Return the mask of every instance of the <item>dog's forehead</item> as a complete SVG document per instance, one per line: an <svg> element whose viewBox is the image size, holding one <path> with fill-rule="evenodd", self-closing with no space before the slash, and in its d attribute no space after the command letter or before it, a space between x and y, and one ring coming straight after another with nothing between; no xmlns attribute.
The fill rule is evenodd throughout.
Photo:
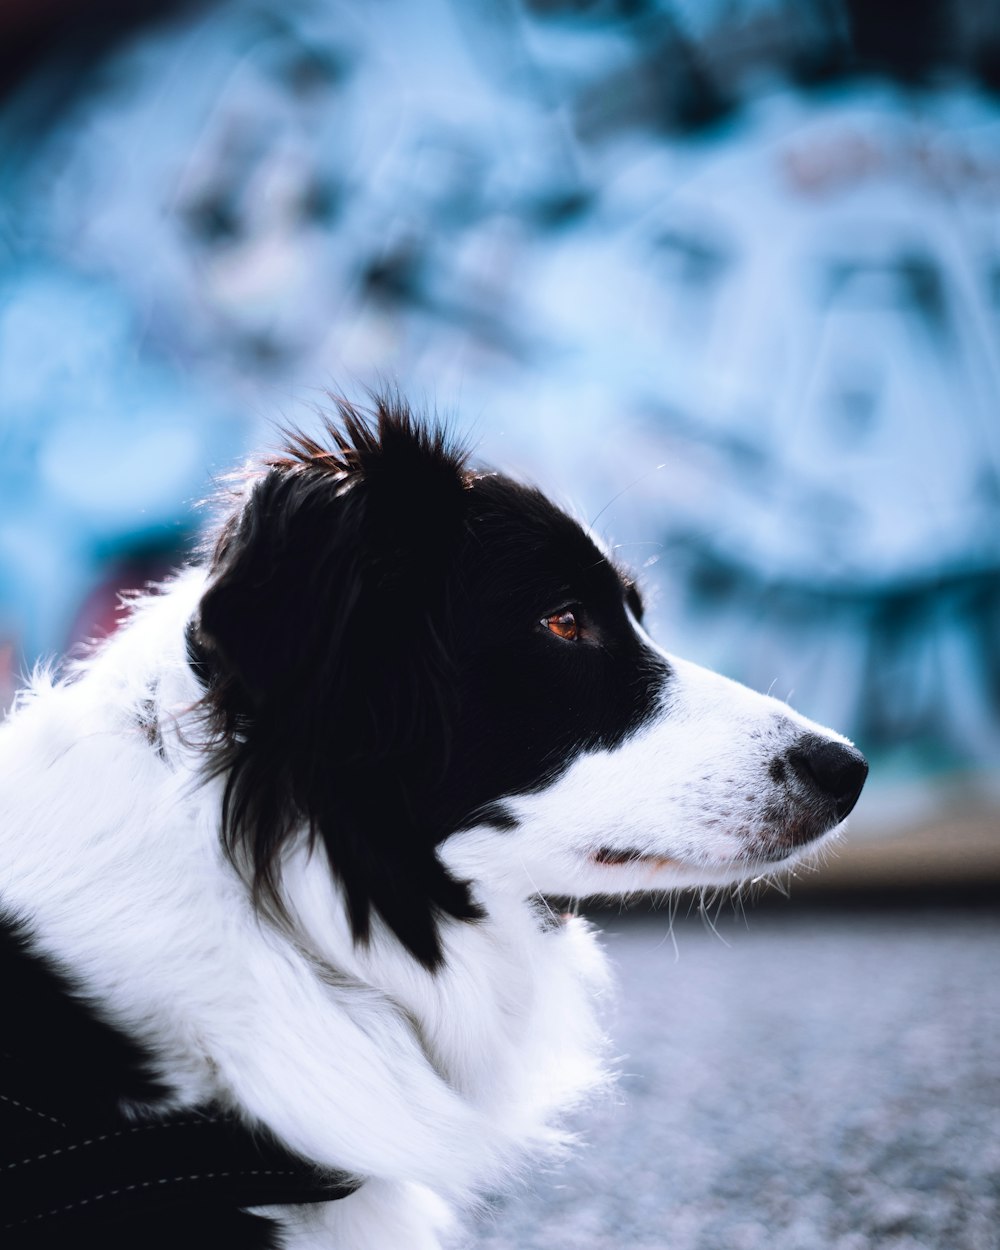
<svg viewBox="0 0 1000 1250"><path fill-rule="evenodd" d="M559 599L610 605L628 593L629 577L619 568L601 541L539 490L498 474L473 477L470 483L466 523L468 537L460 577L467 589L474 591L476 586L488 597L523 594L540 600L535 607L557 607Z"/></svg>
<svg viewBox="0 0 1000 1250"><path fill-rule="evenodd" d="M583 570L598 568L614 573L613 561L601 542L576 519L557 505L539 489L518 482L499 473L477 475L471 479L468 521L471 533L486 545L501 544L509 551L517 551L519 555L558 561L562 564L578 565Z"/></svg>

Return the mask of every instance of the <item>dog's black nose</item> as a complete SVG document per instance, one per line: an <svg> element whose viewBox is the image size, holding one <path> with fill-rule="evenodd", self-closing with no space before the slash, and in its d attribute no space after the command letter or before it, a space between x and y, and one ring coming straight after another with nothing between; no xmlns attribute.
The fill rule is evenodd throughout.
<svg viewBox="0 0 1000 1250"><path fill-rule="evenodd" d="M809 734L787 752L787 758L796 774L813 789L832 802L837 821L843 820L855 806L868 774L868 764L864 756L853 747Z"/></svg>

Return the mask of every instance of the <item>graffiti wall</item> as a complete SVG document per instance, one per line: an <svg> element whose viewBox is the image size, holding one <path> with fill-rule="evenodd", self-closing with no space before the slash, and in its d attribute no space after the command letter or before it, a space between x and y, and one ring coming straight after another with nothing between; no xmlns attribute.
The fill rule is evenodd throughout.
<svg viewBox="0 0 1000 1250"><path fill-rule="evenodd" d="M887 4L542 2L225 0L87 45L53 37L0 104L0 681L8 697L25 666L115 624L117 589L160 577L185 554L213 476L272 434L274 420L311 421L327 387L354 395L386 379L474 436L488 460L555 485L654 587L654 624L665 645L775 694L855 735L888 778L960 774L990 787L1000 755L1000 17L975 4L918 6L901 25Z"/></svg>

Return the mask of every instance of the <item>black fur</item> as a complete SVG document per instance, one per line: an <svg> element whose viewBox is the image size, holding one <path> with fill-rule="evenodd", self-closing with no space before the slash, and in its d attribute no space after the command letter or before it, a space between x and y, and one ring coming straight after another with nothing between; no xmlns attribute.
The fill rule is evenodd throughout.
<svg viewBox="0 0 1000 1250"><path fill-rule="evenodd" d="M578 526L538 492L500 475L476 472L440 429L422 424L397 400L378 400L372 422L344 401L320 441L293 434L284 453L265 462L240 507L222 526L192 643L194 665L208 686L203 704L214 742L211 771L225 777L224 836L235 863L249 866L258 898L278 903L281 850L303 823L322 844L346 892L355 937L366 940L373 907L415 957L432 969L442 957L437 923L443 915L472 922L482 913L467 884L450 877L435 852L438 843L503 795L525 793L550 781L582 750L612 747L653 712L663 682L664 664L640 642L626 620L625 602L641 612L635 590ZM580 624L580 638L566 642L543 627L542 618L571 607Z"/></svg>
<svg viewBox="0 0 1000 1250"><path fill-rule="evenodd" d="M85 1244L111 1250L141 1246L150 1250L218 1250L277 1250L281 1243L276 1223L241 1211L243 1206L280 1202L308 1202L340 1198L358 1186L351 1178L323 1174L291 1155L268 1134L212 1107L195 1108L182 1115L156 1111L168 1094L144 1048L114 1025L78 990L71 975L37 950L28 924L0 910L0 978L6 1008L0 1028L0 1244L7 1250L49 1250ZM148 1109L124 1114L122 1102Z"/></svg>
<svg viewBox="0 0 1000 1250"><path fill-rule="evenodd" d="M158 1080L144 1051L98 1014L77 992L68 974L33 950L28 924L0 910L0 977L5 1003L4 1020L0 1034L0 1047L9 1065L17 1065L18 1078L30 1101L62 1121L84 1116L93 1121L115 1116L121 1099L152 1105L167 1097L167 1088Z"/></svg>

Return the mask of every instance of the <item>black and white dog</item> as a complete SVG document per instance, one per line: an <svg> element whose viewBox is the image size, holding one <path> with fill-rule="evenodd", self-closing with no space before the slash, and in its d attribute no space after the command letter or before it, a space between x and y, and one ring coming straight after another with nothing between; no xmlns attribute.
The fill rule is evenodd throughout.
<svg viewBox="0 0 1000 1250"><path fill-rule="evenodd" d="M607 974L598 944L582 920L552 917L544 898L610 896L737 881L788 866L837 828L857 801L868 766L851 744L778 703L665 653L643 631L640 591L593 537L537 490L468 466L466 454L392 398L367 416L345 403L319 440L295 434L283 451L244 474L206 562L134 604L128 625L58 684L39 675L0 731L0 905L28 957L57 970L78 1004L143 1055L157 1093L138 1099L123 1080L120 1095L144 1118L195 1107L225 1107L311 1163L360 1178L356 1192L337 1201L269 1210L293 1250L431 1250L449 1240L452 1208L506 1178L533 1152L559 1144L559 1115L605 1078L593 1001Z"/></svg>

